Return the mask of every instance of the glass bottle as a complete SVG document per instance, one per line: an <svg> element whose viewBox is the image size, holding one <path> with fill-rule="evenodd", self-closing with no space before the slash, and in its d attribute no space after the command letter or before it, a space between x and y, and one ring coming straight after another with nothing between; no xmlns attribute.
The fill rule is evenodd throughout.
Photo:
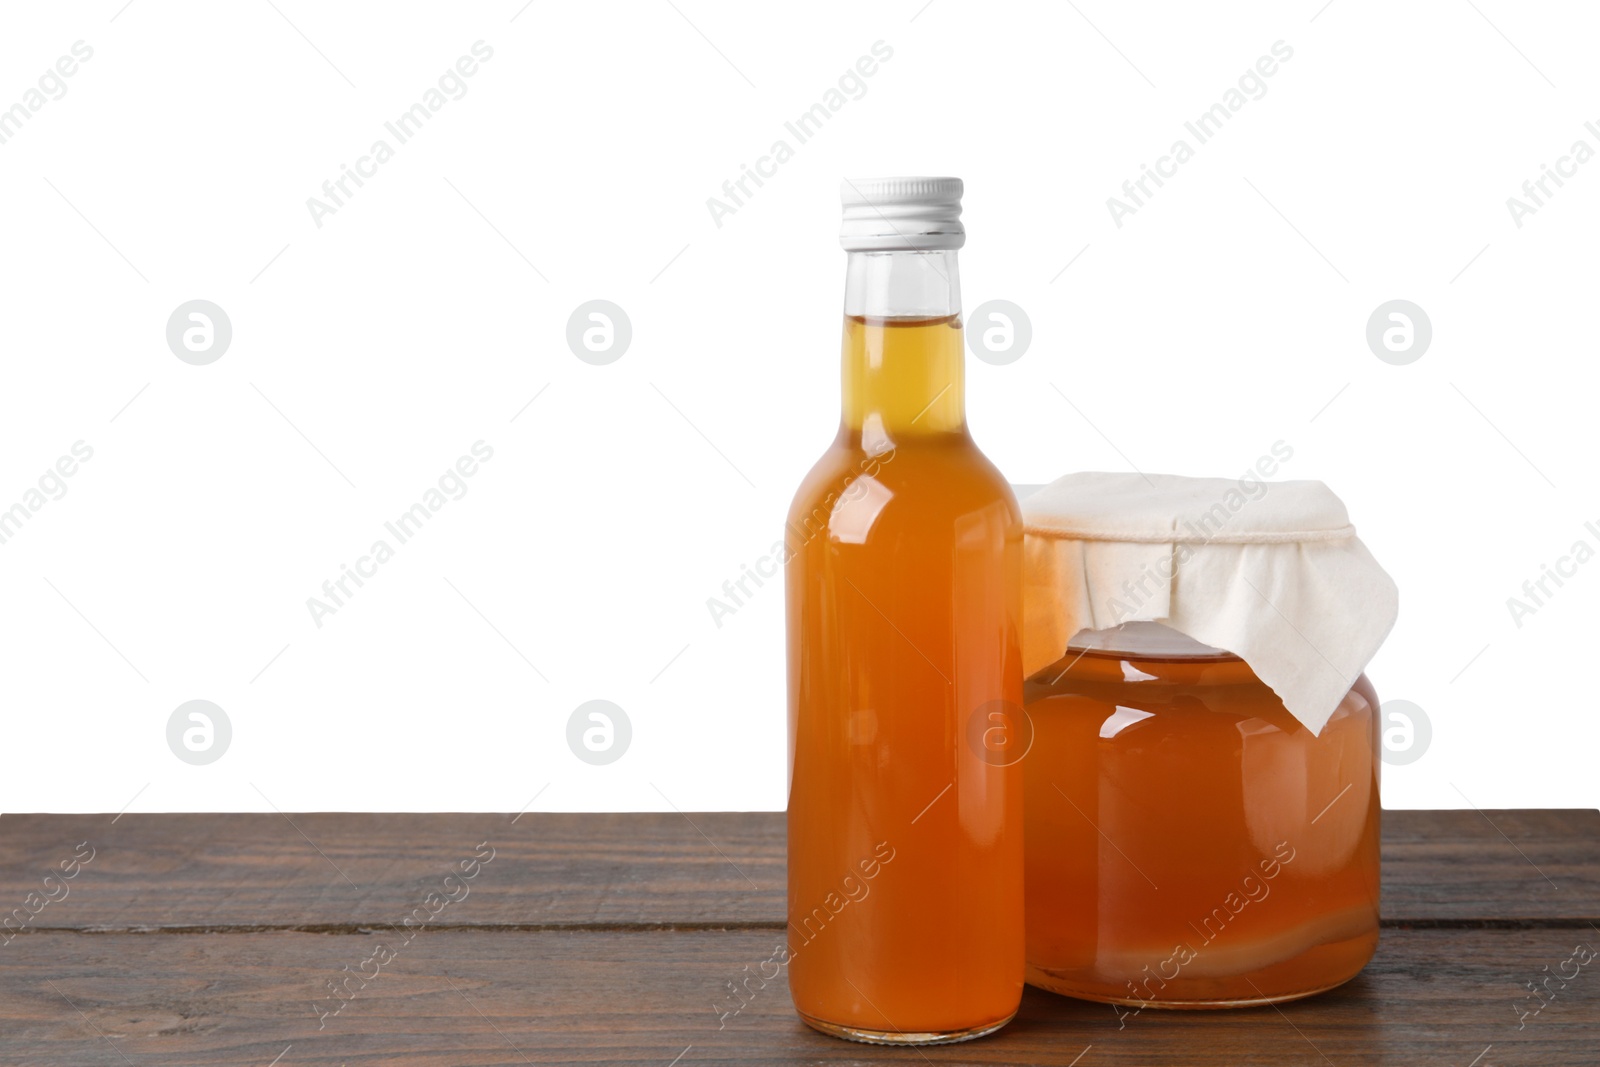
<svg viewBox="0 0 1600 1067"><path fill-rule="evenodd" d="M975 446L965 422L963 349L956 253L964 238L958 218L961 183L955 179L884 179L845 183L847 271L842 366L842 416L837 438L802 482L786 525L790 758L788 821L788 968L793 1002L808 1025L837 1036L878 1043L933 1044L978 1037L1004 1026L1019 1006L1023 974L1021 769L1004 749L1008 731L1021 716L1020 595L1021 517L1007 482Z"/></svg>

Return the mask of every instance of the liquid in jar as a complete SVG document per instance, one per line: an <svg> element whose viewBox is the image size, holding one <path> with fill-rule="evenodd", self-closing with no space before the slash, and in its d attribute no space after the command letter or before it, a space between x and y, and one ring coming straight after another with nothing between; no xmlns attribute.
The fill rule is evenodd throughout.
<svg viewBox="0 0 1600 1067"><path fill-rule="evenodd" d="M1289 1000L1331 988L1353 977L1372 957L1379 937L1380 755L1376 694L1363 674L1316 737L1240 659L1227 653L1156 655L1098 649L1070 649L1062 660L1030 677L1024 688L1034 737L1026 768L1028 982L1070 996L1142 1007L1211 1008Z"/></svg>

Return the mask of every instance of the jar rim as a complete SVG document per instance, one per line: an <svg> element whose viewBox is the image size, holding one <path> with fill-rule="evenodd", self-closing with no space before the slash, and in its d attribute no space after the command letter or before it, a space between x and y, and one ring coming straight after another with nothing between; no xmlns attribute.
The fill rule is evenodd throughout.
<svg viewBox="0 0 1600 1067"><path fill-rule="evenodd" d="M1157 621L1128 621L1113 627L1095 630L1081 630L1068 642L1067 653L1102 652L1168 659L1239 658L1235 653L1208 645L1178 630Z"/></svg>

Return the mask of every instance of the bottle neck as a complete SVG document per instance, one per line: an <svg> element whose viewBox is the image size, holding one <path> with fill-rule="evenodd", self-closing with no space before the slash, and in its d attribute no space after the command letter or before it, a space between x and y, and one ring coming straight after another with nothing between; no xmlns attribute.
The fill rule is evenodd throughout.
<svg viewBox="0 0 1600 1067"><path fill-rule="evenodd" d="M842 431L869 452L879 453L904 437L965 432L963 343L956 252L952 250L851 252L848 257L842 371Z"/></svg>

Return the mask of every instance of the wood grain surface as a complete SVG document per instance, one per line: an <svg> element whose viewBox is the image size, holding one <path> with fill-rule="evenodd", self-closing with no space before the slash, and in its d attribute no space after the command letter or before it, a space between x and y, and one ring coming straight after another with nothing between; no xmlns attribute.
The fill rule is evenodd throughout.
<svg viewBox="0 0 1600 1067"><path fill-rule="evenodd" d="M0 909L21 909L28 923L0 936L0 1065L258 1065L705 1064L1315 1064L1600 1065L1600 963L1573 965L1577 945L1600 951L1600 813L1592 811L1386 812L1383 939L1375 959L1356 980L1329 994L1277 1008L1198 1013L1149 1010L1121 1020L1111 1008L1028 990L1019 1018L994 1038L944 1049L890 1050L837 1041L809 1031L794 1016L781 972L744 1003L727 991L783 939L783 816L769 813L562 815L409 814L131 815L6 815L0 818ZM347 1000L329 989L352 973L361 975ZM489 851L468 880L460 866Z"/></svg>
<svg viewBox="0 0 1600 1067"><path fill-rule="evenodd" d="M664 813L574 814L529 812L518 816L491 814L196 814L6 815L0 818L0 902L19 901L56 862L87 840L98 852L72 890L72 907L38 917L45 927L90 928L330 926L382 922L412 907L431 881L487 840L496 851L493 876L474 888L472 910L441 916L440 922L537 926L587 924L781 924L785 919L784 817L782 813ZM1394 811L1384 813L1382 912L1387 921L1588 919L1600 925L1600 810Z"/></svg>

